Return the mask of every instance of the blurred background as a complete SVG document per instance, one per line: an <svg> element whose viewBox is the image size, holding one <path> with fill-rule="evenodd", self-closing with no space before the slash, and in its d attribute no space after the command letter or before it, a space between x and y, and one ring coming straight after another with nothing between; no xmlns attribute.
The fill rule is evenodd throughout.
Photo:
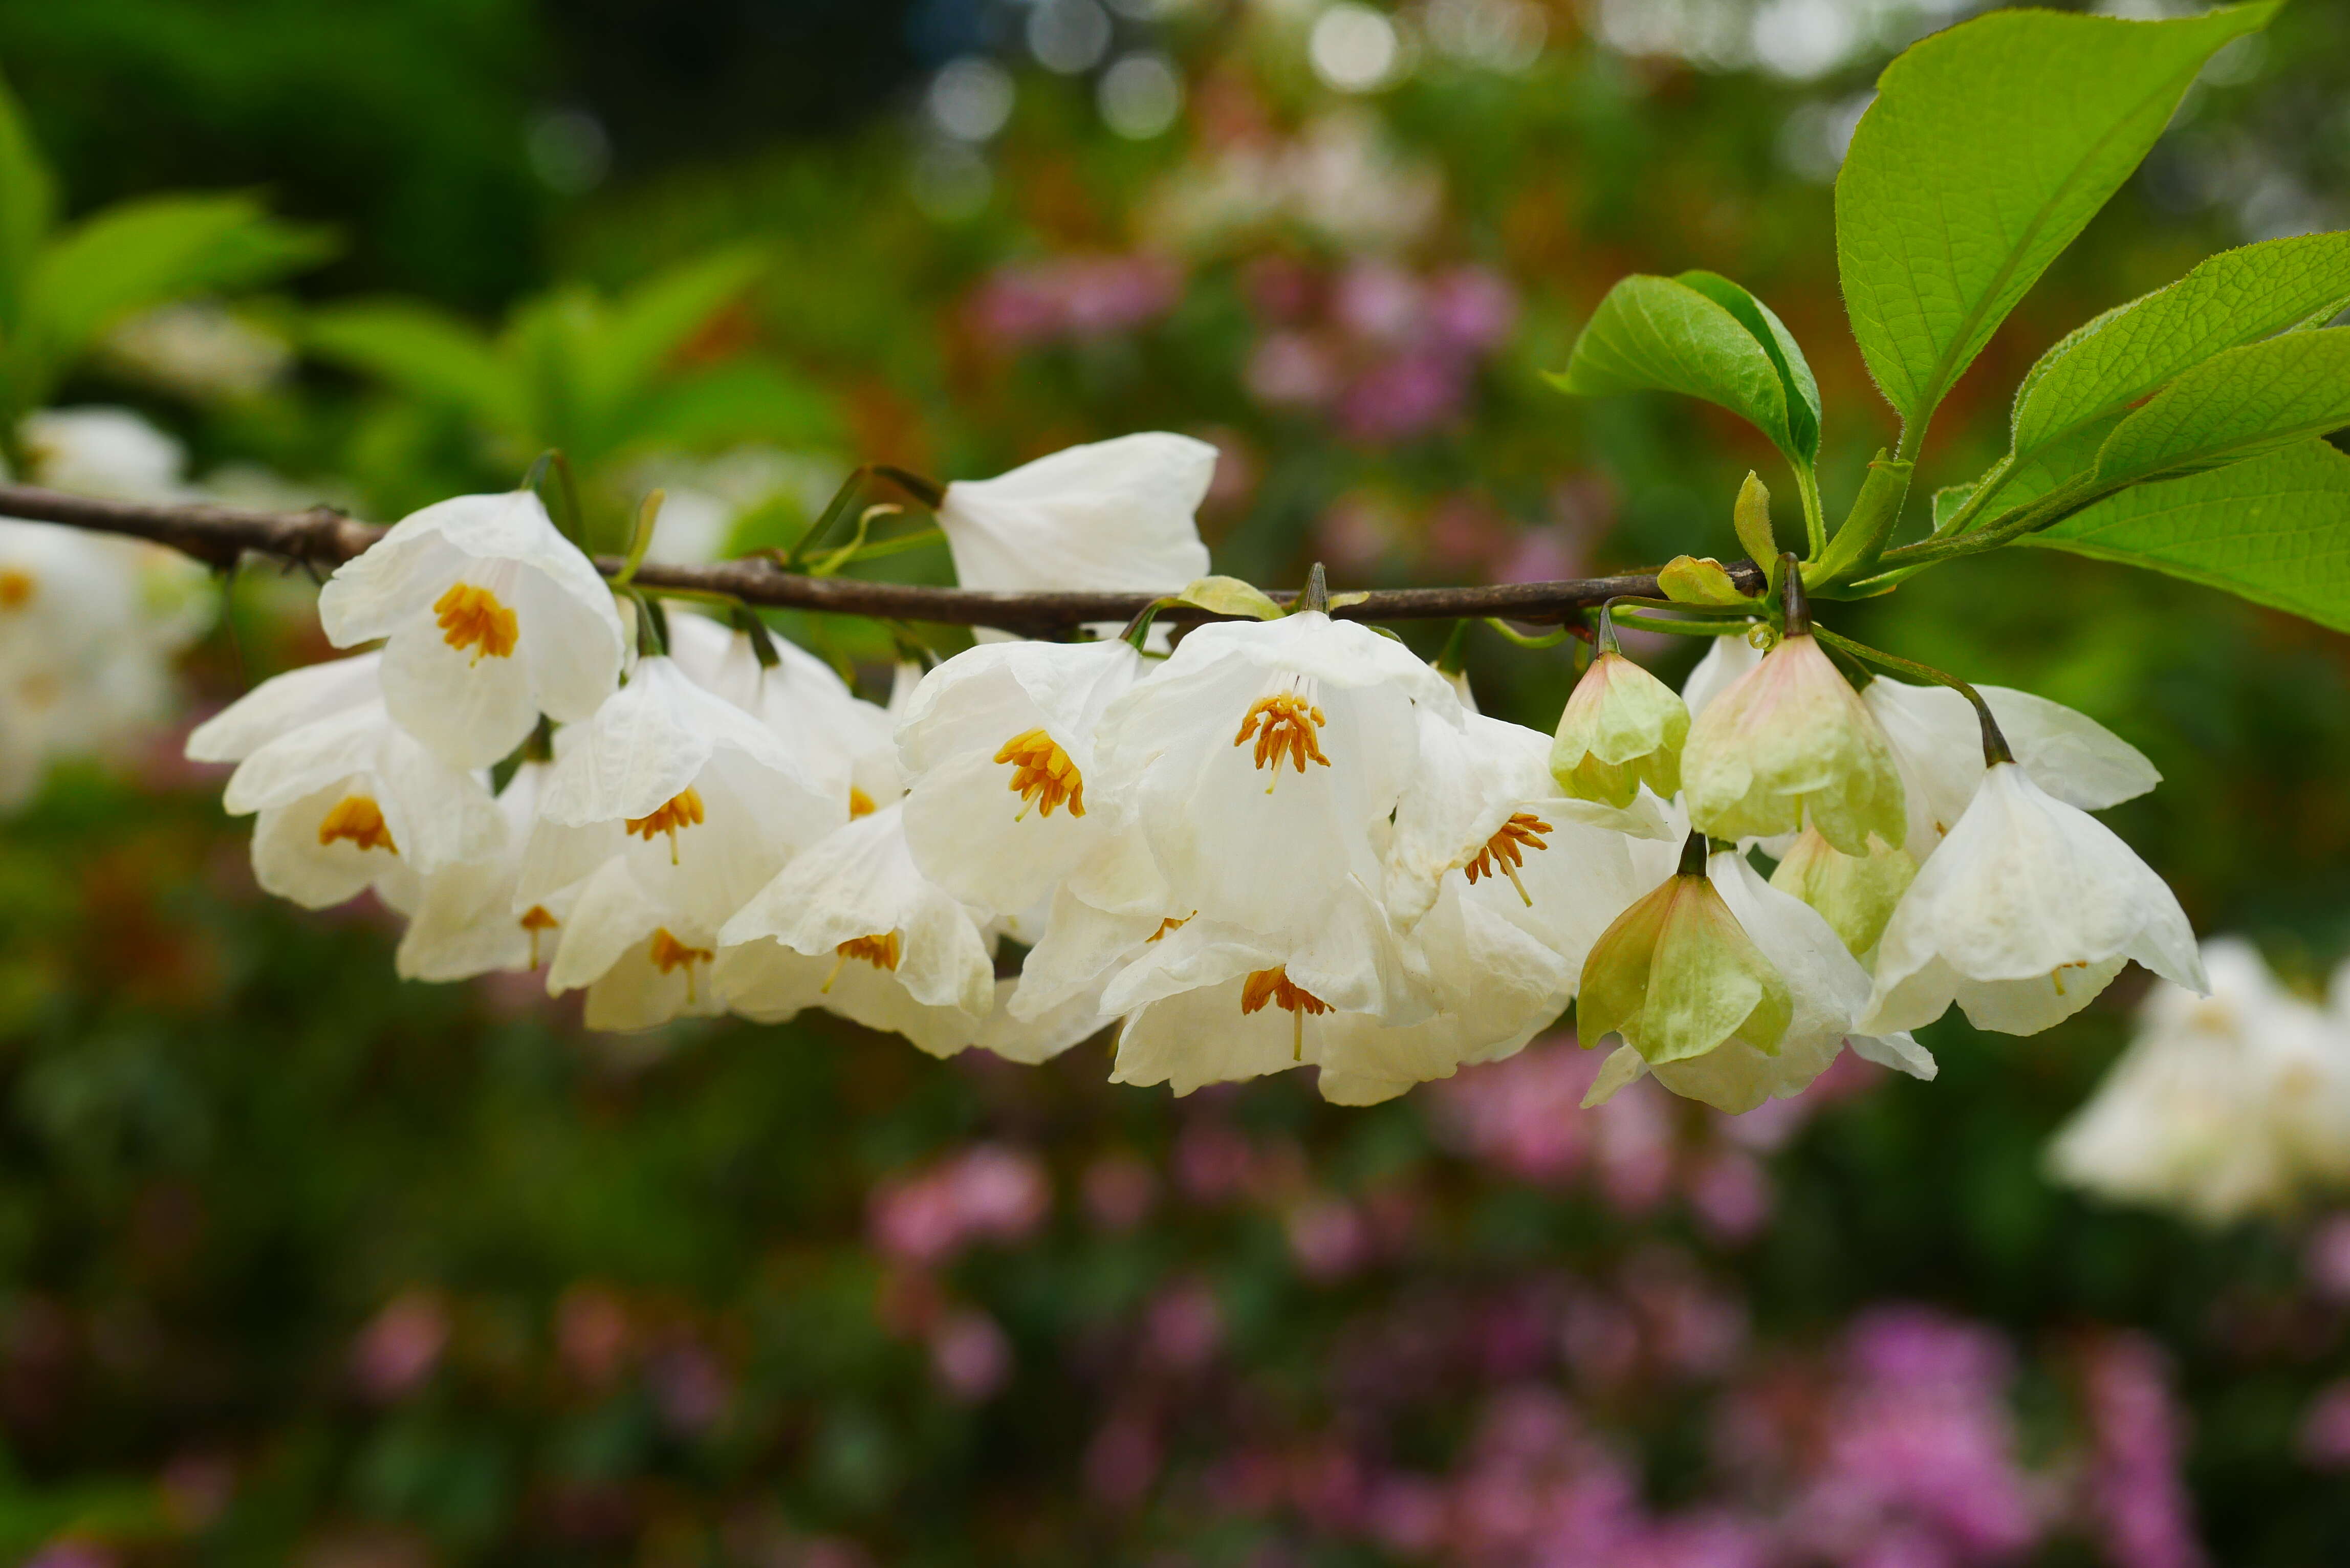
<svg viewBox="0 0 2350 1568"><path fill-rule="evenodd" d="M2309 1199L2223 1227L2094 1203L2050 1183L2043 1149L2129 1037L2143 975L2037 1038L1933 1028L1934 1085L1847 1064L1801 1097L1733 1119L1638 1085L1599 1112L1575 1108L1596 1062L1564 1035L1369 1111L1329 1108L1285 1080L1191 1096L1109 1086L1099 1041L1041 1070L918 1052L824 1019L592 1037L525 976L438 988L392 979L393 919L366 900L321 918L262 898L212 771L176 761L185 725L273 670L323 656L304 576L248 567L229 616L185 651L178 722L108 761L66 761L0 833L0 1555L58 1568L592 1563L815 1568L951 1563L1675 1568L2278 1565L2350 1559L2350 1212ZM658 552L685 558L790 539L859 461L976 478L1071 442L1163 427L1222 448L1203 524L1222 571L1288 587L1319 558L1340 587L1557 577L1734 549L1730 501L1750 466L1785 490L1759 435L1694 402L1565 400L1540 380L1623 272L1719 269L1770 302L1805 346L1827 405L1822 474L1834 509L1894 427L1845 332L1834 267L1831 181L1877 70L1901 45L1975 8L1940 0L0 0L0 63L68 219L166 191L243 193L275 248L107 329L46 387L47 406L131 409L164 435L139 492L342 505L380 521L454 492L509 487L542 447L567 448L607 529L653 483L671 493ZM2035 551L1937 572L1845 619L1871 643L2078 706L2147 753L2167 782L2110 820L2178 889L2199 931L2249 936L2288 984L2315 994L2350 943L2350 641L2171 580ZM2003 447L2007 392L2056 337L2230 244L2350 225L2350 10L2311 0L2217 59L2141 173L2023 304L1939 416L1920 490L1970 477ZM1574 667L1474 632L1468 662L1485 710L1549 729ZM886 682L884 631L793 623L808 644ZM944 553L909 552L888 568L943 582ZM1674 679L1688 650L1638 649Z"/></svg>

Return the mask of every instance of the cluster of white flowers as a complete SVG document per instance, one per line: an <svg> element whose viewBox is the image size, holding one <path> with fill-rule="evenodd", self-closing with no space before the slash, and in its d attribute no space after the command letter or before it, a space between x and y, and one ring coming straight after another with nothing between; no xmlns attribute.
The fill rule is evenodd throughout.
<svg viewBox="0 0 2350 1568"><path fill-rule="evenodd" d="M2327 1006L2321 1007L2282 987L2250 942L2223 937L2204 945L2211 994L2202 998L2171 984L2158 984L2142 1005L2139 1032L2091 1100L2059 1134L2050 1149L2050 1167L2057 1179L2109 1199L2169 1210L2210 1225L2290 1210L2314 1195L2350 1189L2350 963L2335 972Z"/></svg>
<svg viewBox="0 0 2350 1568"><path fill-rule="evenodd" d="M1164 654L1147 637L986 641L924 673L904 669L889 710L859 700L817 659L681 610L660 651L638 649L622 605L528 492L451 500L406 519L326 587L319 611L333 642L381 649L273 680L194 732L190 755L235 763L226 806L257 815L253 861L265 888L317 907L370 888L410 919L400 970L427 980L544 966L550 992L584 989L589 1025L624 1030L723 1010L765 1021L822 1007L942 1054L974 1044L1031 1062L1117 1025L1116 1080L1190 1089L1312 1064L1327 1099L1361 1105L1516 1050L1578 997L1586 1042L1620 1035L1596 1098L1648 1071L1673 1090L1736 1110L1802 1090L1844 1048L1925 1077L1934 1064L1907 1033L1957 1002L1981 1026L2031 1033L2077 1011L2133 957L2183 984L2202 980L2192 935L2168 888L2087 814L2156 782L2137 753L2081 715L2015 691L1989 694L2016 759L1989 763L1965 697L1881 680L1856 692L1811 635L1722 637L1679 696L1604 643L1553 736L1481 715L1461 687L1388 636L1318 609L1201 626ZM994 480L948 485L937 511L964 585L1173 592L1208 570L1194 521L1216 454L1188 437L1145 433L1058 453ZM1748 857L1758 843L1781 858L1767 882Z"/></svg>
<svg viewBox="0 0 2350 1568"><path fill-rule="evenodd" d="M171 658L204 631L213 609L203 566L165 547L51 524L0 518L0 811L20 806L36 792L53 760L117 752L162 720L171 705ZM132 412L109 407L41 410L26 418L18 433L30 481L53 489L122 500L165 501L188 498L182 447Z"/></svg>

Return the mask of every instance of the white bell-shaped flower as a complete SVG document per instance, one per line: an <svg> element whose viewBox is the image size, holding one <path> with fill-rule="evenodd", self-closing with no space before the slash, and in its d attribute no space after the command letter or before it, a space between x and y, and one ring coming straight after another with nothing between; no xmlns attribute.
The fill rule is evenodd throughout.
<svg viewBox="0 0 2350 1568"><path fill-rule="evenodd" d="M1113 835L1133 831L1118 802L1105 797L1095 742L1105 710L1143 677L1143 656L1122 639L1069 644L1023 641L979 645L931 670L914 692L898 732L899 750L910 788L904 803L905 836L923 873L965 903L1002 915L1014 915L1051 898L1056 888L1099 856Z"/></svg>
<svg viewBox="0 0 2350 1568"><path fill-rule="evenodd" d="M846 799L850 815L859 816L898 798L904 792L891 714L881 707L858 698L832 666L781 636L769 637L777 662L763 667L750 637L701 614L672 610L669 617L671 657L698 683L757 718L789 746L811 781Z"/></svg>
<svg viewBox="0 0 2350 1568"><path fill-rule="evenodd" d="M907 846L900 805L891 805L841 826L796 857L743 907L719 931L718 986L735 1012L762 1022L781 1022L809 1007L821 1007L875 1030L899 1033L930 1054L946 1056L972 1044L995 1011L996 984L989 945L971 910L920 872Z"/></svg>
<svg viewBox="0 0 2350 1568"><path fill-rule="evenodd" d="M1144 432L1075 447L1043 457L991 480L951 482L936 511L962 587L1001 591L1075 590L1173 592L1209 573L1209 556L1193 516L1208 491L1218 456L1214 446L1177 433Z"/></svg>
<svg viewBox="0 0 2350 1568"><path fill-rule="evenodd" d="M2110 830L2078 808L2050 796L2018 763L2004 761L1988 767L1973 798L1901 899L1878 944L1875 992L1863 1026L1875 1032L1914 1029L1937 1019L1955 999L1975 1027L2019 1034L2036 1033L2086 1006L2131 959L2179 985L2200 991L2206 983L2191 929L2171 889Z"/></svg>
<svg viewBox="0 0 2350 1568"><path fill-rule="evenodd" d="M590 1029L625 1032L650 1028L682 1016L715 1016L726 1011L711 972L716 955L716 928L695 889L675 877L665 877L641 856L620 854L606 859L583 879L547 892L530 887L528 861L515 903L523 906L516 921L541 909L558 919L546 984L550 996L583 987L587 992L584 1021Z"/></svg>
<svg viewBox="0 0 2350 1568"><path fill-rule="evenodd" d="M1461 1062L1513 1050L1524 1040L1489 1038L1486 1031L1509 1028L1483 1015L1436 1011L1410 956L1366 887L1350 881L1318 929L1285 941L1201 918L1178 925L1117 976L1103 996L1105 1012L1128 1015L1119 1036L1112 1082L1168 1085L1180 1096L1210 1083L1246 1079L1305 1064L1315 1065L1326 1099L1362 1105L1393 1096L1418 1082L1450 1075Z"/></svg>
<svg viewBox="0 0 2350 1568"><path fill-rule="evenodd" d="M585 555L560 534L534 493L518 491L456 497L410 514L359 556L339 567L321 592L317 607L328 636L338 647L386 638L382 675L386 702L396 720L455 765L484 767L511 753L528 735L541 712L565 722L585 720L614 688L625 655L622 626L609 590Z"/></svg>
<svg viewBox="0 0 2350 1568"><path fill-rule="evenodd" d="M1931 1055L1903 1033L1876 1037L1855 1033L1856 1020L1869 1000L1869 977L1817 910L1765 882L1740 852L1718 851L1708 857L1704 877L1722 910L1775 973L1785 996L1785 1022L1767 1044L1738 1026L1719 1044L1696 1054L1651 1060L1628 1043L1606 1062L1584 1103L1597 1105L1647 1072L1674 1093L1737 1115L1775 1097L1791 1097L1809 1086L1847 1044L1864 1058L1920 1078L1931 1079L1938 1070ZM1651 979L1650 1007L1676 1005L1657 985L1687 984L1687 977L1664 973L1661 967Z"/></svg>
<svg viewBox="0 0 2350 1568"><path fill-rule="evenodd" d="M493 797L478 774L449 765L392 722L380 701L371 701L310 721L253 747L228 781L223 805L231 815L258 814L251 849L256 879L269 892L312 909L345 901L380 878L397 874L421 876L455 864L485 858L497 853L504 832Z"/></svg>
<svg viewBox="0 0 2350 1568"><path fill-rule="evenodd" d="M564 740L539 798L539 820L525 850L516 899L525 908L587 880L614 859L629 863L633 883L701 936L700 947L799 849L847 818L847 802L825 779L810 777L801 758L779 737L743 711L696 684L667 656L639 659L627 683ZM549 981L580 974L568 931Z"/></svg>
<svg viewBox="0 0 2350 1568"><path fill-rule="evenodd" d="M1984 774L1984 755L1977 711L1960 691L1940 685L1914 685L1879 676L1866 686L1861 698L1884 728L1903 782L1908 817L1907 850L1913 860L1923 863L1964 812ZM2028 692L1987 684L1978 688L2022 772L2052 797L2086 811L2101 810L2143 794L2157 785L2161 776L2143 754L2085 715Z"/></svg>
<svg viewBox="0 0 2350 1568"><path fill-rule="evenodd" d="M2164 1209L2211 1225L2230 1222L2255 1213L2288 1211L2310 1197L2350 1184L2350 1032L2278 984L2256 949L2238 939L2217 939L2201 949L2211 988L2208 998L2159 981L2140 1006L2138 1032L2092 1096L2058 1134L2049 1148L2049 1168L2057 1179L2108 1199Z"/></svg>
<svg viewBox="0 0 2350 1568"><path fill-rule="evenodd" d="M1362 626L1308 610L1275 621L1216 623L1193 631L1157 672L1113 702L1104 716L1097 750L1107 792L1130 810L1166 878L1168 909L1276 936L1314 928L1350 878L1378 888L1391 816L1417 763L1420 709L1456 727L1462 717L1458 699L1443 678L1401 646Z"/></svg>
<svg viewBox="0 0 2350 1568"><path fill-rule="evenodd" d="M238 763L265 744L315 722L380 701L380 653L372 652L296 668L267 680L191 731L184 747L185 756L197 762Z"/></svg>
<svg viewBox="0 0 2350 1568"><path fill-rule="evenodd" d="M504 829L496 854L458 862L380 889L410 919L395 954L395 970L401 978L442 983L496 971L535 971L550 959L562 935L576 889L555 891L517 909L515 898L523 855L536 823L538 805L552 763L526 759L495 799Z"/></svg>

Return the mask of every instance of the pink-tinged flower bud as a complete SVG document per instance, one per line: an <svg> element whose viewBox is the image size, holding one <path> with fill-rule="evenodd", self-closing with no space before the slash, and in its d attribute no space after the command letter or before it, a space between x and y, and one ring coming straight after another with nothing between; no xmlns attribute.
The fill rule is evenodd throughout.
<svg viewBox="0 0 2350 1568"><path fill-rule="evenodd" d="M1832 846L1847 855L1866 856L1871 833L1891 845L1903 842L1907 826L1902 785L1884 731L1812 635L1799 633L1782 639L1755 668L1740 678L1697 715L1682 758L1682 778L1693 828L1721 839L1769 837L1813 826Z"/></svg>
<svg viewBox="0 0 2350 1568"><path fill-rule="evenodd" d="M1565 794L1617 807L1629 806L1643 783L1658 796L1669 799L1680 789L1682 746L1690 732L1690 716L1682 698L1632 660L1611 649L1600 653L1575 689L1561 717L1550 759L1551 772Z"/></svg>

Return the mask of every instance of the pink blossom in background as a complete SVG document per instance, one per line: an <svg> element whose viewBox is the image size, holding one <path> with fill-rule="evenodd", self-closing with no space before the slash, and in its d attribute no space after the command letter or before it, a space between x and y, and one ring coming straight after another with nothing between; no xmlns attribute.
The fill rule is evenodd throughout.
<svg viewBox="0 0 2350 1568"><path fill-rule="evenodd" d="M2305 1461L2322 1469L2350 1470L2350 1378L2335 1382L2322 1391L2304 1417L2299 1435L2299 1449Z"/></svg>
<svg viewBox="0 0 2350 1568"><path fill-rule="evenodd" d="M1441 1144L1519 1180L1557 1186L1585 1168L1589 1158L1593 1119L1579 1105L1600 1064L1601 1054L1577 1050L1571 1036L1558 1035L1540 1040L1506 1060L1467 1068L1420 1091L1429 1101L1432 1128Z"/></svg>
<svg viewBox="0 0 2350 1568"><path fill-rule="evenodd" d="M2116 1333L2098 1337L2087 1352L2084 1389L2092 1449L2087 1476L2088 1505L2115 1568L2202 1568L2208 1561L2193 1525L2193 1510L2179 1471L2185 1436L2165 1356L2154 1342L2140 1334Z"/></svg>
<svg viewBox="0 0 2350 1568"><path fill-rule="evenodd" d="M1160 1454L1159 1440L1151 1422L1139 1411L1122 1410L1112 1415L1087 1444L1081 1467L1089 1492L1113 1509L1126 1510L1141 1501L1159 1475Z"/></svg>
<svg viewBox="0 0 2350 1568"><path fill-rule="evenodd" d="M2014 1555L2038 1539L2043 1502L2018 1463L2013 1419L2005 1401L2012 1362L2004 1340L1988 1328L1918 1306L1876 1308L1858 1318L1845 1335L1839 1384L1830 1401L1824 1451L1792 1511L1794 1533L1811 1550L1852 1568L1902 1563L1992 1563Z"/></svg>
<svg viewBox="0 0 2350 1568"><path fill-rule="evenodd" d="M1312 1198L1292 1208L1284 1220L1284 1231L1293 1261L1306 1278L1319 1282L1335 1281L1357 1271L1367 1262L1370 1249L1369 1231L1359 1210L1341 1199L1326 1196Z"/></svg>
<svg viewBox="0 0 2350 1568"><path fill-rule="evenodd" d="M979 336L1002 348L1015 349L1045 344L1094 339L1133 329L1167 315L1180 300L1186 282L1181 268L1168 259L1145 255L1070 256L1001 267L981 286L971 304L971 318Z"/></svg>
<svg viewBox="0 0 2350 1568"><path fill-rule="evenodd" d="M1337 400L1336 421L1341 433L1355 441L1374 443L1410 439L1454 422L1466 412L1471 387L1471 368L1455 354L1415 348L1375 362L1355 377Z"/></svg>
<svg viewBox="0 0 2350 1568"><path fill-rule="evenodd" d="M45 1545L25 1563L24 1568L117 1568L122 1560L110 1549L94 1542L84 1540L61 1540Z"/></svg>
<svg viewBox="0 0 2350 1568"><path fill-rule="evenodd" d="M1725 1149L1690 1162L1682 1182L1690 1209L1708 1233L1721 1242L1735 1243L1751 1240L1766 1227L1772 1212L1772 1189L1769 1177L1759 1161L1741 1149Z"/></svg>
<svg viewBox="0 0 2350 1568"><path fill-rule="evenodd" d="M1322 274L1296 258L1277 254L1262 254L1252 258L1242 269L1242 286L1253 310L1262 318L1277 323L1294 321L1305 317L1318 306L1324 295Z"/></svg>
<svg viewBox="0 0 2350 1568"><path fill-rule="evenodd" d="M1396 264L1380 260L1357 261L1339 275L1332 297L1331 317L1343 331L1356 337L1399 346L1420 337L1427 298L1419 280Z"/></svg>
<svg viewBox="0 0 2350 1568"><path fill-rule="evenodd" d="M1080 1179L1080 1190L1086 1213L1095 1225L1110 1232L1129 1231L1148 1218L1158 1199L1158 1176L1149 1164L1134 1154L1118 1152L1102 1156L1087 1166Z"/></svg>
<svg viewBox="0 0 2350 1568"><path fill-rule="evenodd" d="M192 1532L205 1529L220 1518L235 1494L237 1475L234 1461L223 1454L184 1453L169 1461L159 1479L166 1516L177 1529Z"/></svg>
<svg viewBox="0 0 2350 1568"><path fill-rule="evenodd" d="M643 1381L662 1423L674 1436L698 1437L717 1425L733 1401L733 1389L724 1369L707 1348L691 1340L681 1340L664 1346L647 1358Z"/></svg>
<svg viewBox="0 0 2350 1568"><path fill-rule="evenodd" d="M977 1241L1015 1242L1034 1233L1050 1209L1052 1189L1040 1163L1029 1153L1003 1146L980 1144L913 1174L893 1177L876 1188L868 1206L868 1228L876 1247L889 1256L917 1264L942 1264Z"/></svg>
<svg viewBox="0 0 2350 1568"><path fill-rule="evenodd" d="M1552 524L1518 530L1491 574L1496 583L1551 582L1582 576L1588 560L1582 544L1566 531Z"/></svg>
<svg viewBox="0 0 2350 1568"><path fill-rule="evenodd" d="M1011 1344L993 1317L974 1308L956 1308L942 1314L930 1331L929 1343L931 1368L941 1389L959 1401L977 1404L1001 1390L1009 1381L1014 1366Z"/></svg>
<svg viewBox="0 0 2350 1568"><path fill-rule="evenodd" d="M1365 571L1379 564L1403 539L1407 524L1392 507L1376 496L1355 492L1339 497L1319 520L1315 533L1319 555L1332 566L1341 570Z"/></svg>
<svg viewBox="0 0 2350 1568"><path fill-rule="evenodd" d="M1437 338L1458 349L1481 353L1495 348L1504 341L1517 319L1517 298L1506 279L1490 269L1472 265L1461 267L1438 275L1427 289L1423 307L1428 323Z"/></svg>
<svg viewBox="0 0 2350 1568"><path fill-rule="evenodd" d="M1149 1304L1143 1317L1142 1352L1151 1366L1185 1376L1201 1371L1211 1362L1223 1344L1225 1318L1211 1288L1203 1280L1180 1280L1164 1288Z"/></svg>
<svg viewBox="0 0 2350 1568"><path fill-rule="evenodd" d="M2311 1282L2319 1294L2333 1302L2350 1303L2350 1214L2335 1214L2318 1224L2312 1232L2305 1250L2306 1268Z"/></svg>
<svg viewBox="0 0 2350 1568"><path fill-rule="evenodd" d="M438 1365L451 1329L445 1309L438 1294L423 1290L410 1290L392 1299L361 1329L349 1355L352 1375L360 1390L370 1398L388 1403L407 1395L421 1385Z"/></svg>
<svg viewBox="0 0 2350 1568"><path fill-rule="evenodd" d="M1336 397L1341 384L1341 369L1329 353L1313 335L1297 331L1278 331L1262 338L1252 352L1243 372L1244 385L1253 398L1271 408L1320 408Z"/></svg>
<svg viewBox="0 0 2350 1568"><path fill-rule="evenodd" d="M606 1386L617 1376L634 1338L627 1305L614 1292L594 1283L580 1283L567 1289L556 1308L555 1333L556 1347L567 1370L575 1379L592 1389Z"/></svg>

